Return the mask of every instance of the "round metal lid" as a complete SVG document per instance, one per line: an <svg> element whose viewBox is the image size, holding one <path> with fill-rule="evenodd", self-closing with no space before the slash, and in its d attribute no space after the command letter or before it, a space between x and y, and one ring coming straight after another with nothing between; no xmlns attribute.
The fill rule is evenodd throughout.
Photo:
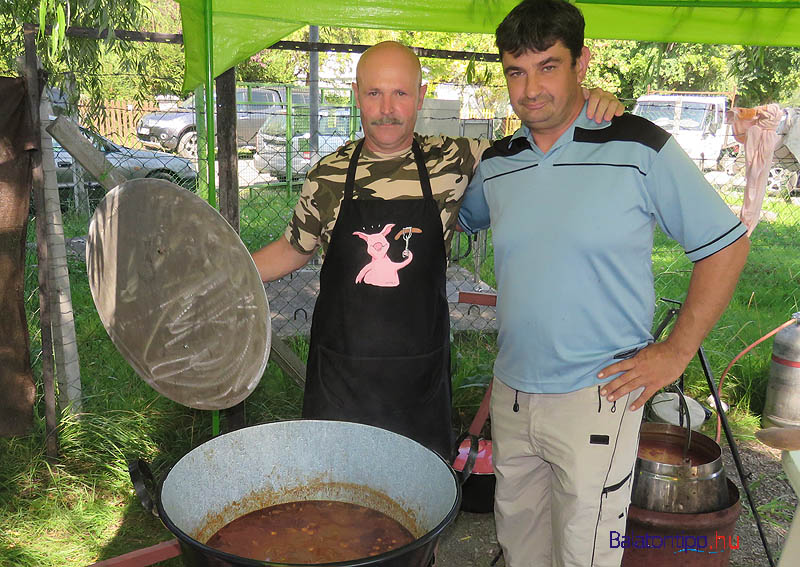
<svg viewBox="0 0 800 567"><path fill-rule="evenodd" d="M139 375L158 392L176 402L196 409L213 410L231 407L245 399L259 382L267 363L271 339L270 313L264 288L251 256L237 234L217 211L195 194L167 181L156 179L137 179L125 182L109 192L97 207L90 223L87 245L87 267L92 295L101 320L116 347Z"/></svg>
<svg viewBox="0 0 800 567"><path fill-rule="evenodd" d="M679 395L674 392L659 392L652 397L651 404L651 416L655 421L680 426L680 413L681 412ZM706 420L706 413L701 404L692 398L685 396L686 403L689 411L692 430L698 430Z"/></svg>

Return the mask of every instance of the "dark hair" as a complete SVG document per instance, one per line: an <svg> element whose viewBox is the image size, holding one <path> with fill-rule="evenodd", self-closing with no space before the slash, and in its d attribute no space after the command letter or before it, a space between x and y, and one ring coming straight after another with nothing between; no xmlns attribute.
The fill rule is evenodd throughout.
<svg viewBox="0 0 800 567"><path fill-rule="evenodd" d="M580 56L584 41L585 20L579 9L565 0L522 0L504 19L496 30L496 43L501 56L506 52L517 57L526 51L542 52L550 48L559 40L570 50L574 63Z"/></svg>

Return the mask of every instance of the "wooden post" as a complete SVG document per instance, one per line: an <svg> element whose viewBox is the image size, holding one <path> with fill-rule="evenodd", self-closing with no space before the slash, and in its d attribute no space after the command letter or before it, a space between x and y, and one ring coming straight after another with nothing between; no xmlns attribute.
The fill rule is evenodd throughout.
<svg viewBox="0 0 800 567"><path fill-rule="evenodd" d="M219 211L238 234L240 227L238 185L238 164L236 120L235 67L223 73L216 78L217 106L217 131L219 182Z"/></svg>
<svg viewBox="0 0 800 567"><path fill-rule="evenodd" d="M236 128L236 107L235 66L216 77L216 93L217 137L218 151L217 155L219 180L218 189L220 213L238 234L240 227L239 198L237 137ZM243 401L224 412L227 432L245 427L245 406Z"/></svg>
<svg viewBox="0 0 800 567"><path fill-rule="evenodd" d="M57 422L55 394L55 379L51 322L49 280L49 262L46 229L44 183L44 175L41 150L32 152L32 186L36 211L36 223L40 319L42 351L42 376L44 388L46 433L46 454L49 461L56 461L58 454ZM41 126L39 107L41 94L36 52L35 31L32 27L25 27L24 32L25 62L25 74L30 104L30 110L35 132L40 136Z"/></svg>
<svg viewBox="0 0 800 567"><path fill-rule="evenodd" d="M41 126L46 127L40 130L42 165L44 176L45 207L44 212L48 254L49 289L51 308L51 323L55 363L56 377L58 386L57 405L75 414L81 413L82 405L82 393L77 335L76 335L63 222L61 213L55 161L51 137L45 132L53 108L47 96L42 96L39 115Z"/></svg>

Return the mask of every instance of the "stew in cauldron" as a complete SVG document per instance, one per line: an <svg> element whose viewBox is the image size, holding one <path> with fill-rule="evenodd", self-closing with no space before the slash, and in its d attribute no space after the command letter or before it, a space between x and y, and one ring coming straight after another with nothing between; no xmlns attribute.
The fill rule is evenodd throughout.
<svg viewBox="0 0 800 567"><path fill-rule="evenodd" d="M300 564L330 563L374 556L408 544L415 539L410 532L397 521L372 509L344 502L311 500L285 503L257 510L234 520L215 533L206 545L238 556L273 562Z"/></svg>

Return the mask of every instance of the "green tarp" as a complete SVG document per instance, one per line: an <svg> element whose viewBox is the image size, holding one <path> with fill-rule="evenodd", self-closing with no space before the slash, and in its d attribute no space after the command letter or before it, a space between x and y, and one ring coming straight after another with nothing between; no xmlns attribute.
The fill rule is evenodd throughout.
<svg viewBox="0 0 800 567"><path fill-rule="evenodd" d="M517 4L517 0L179 0L181 7L186 62L184 86L187 90L204 83L206 75L204 2L211 2L213 41L213 77L306 25L454 32L493 33L501 19ZM591 38L782 46L800 46L800 0L583 0L577 2L587 20L586 35Z"/></svg>

